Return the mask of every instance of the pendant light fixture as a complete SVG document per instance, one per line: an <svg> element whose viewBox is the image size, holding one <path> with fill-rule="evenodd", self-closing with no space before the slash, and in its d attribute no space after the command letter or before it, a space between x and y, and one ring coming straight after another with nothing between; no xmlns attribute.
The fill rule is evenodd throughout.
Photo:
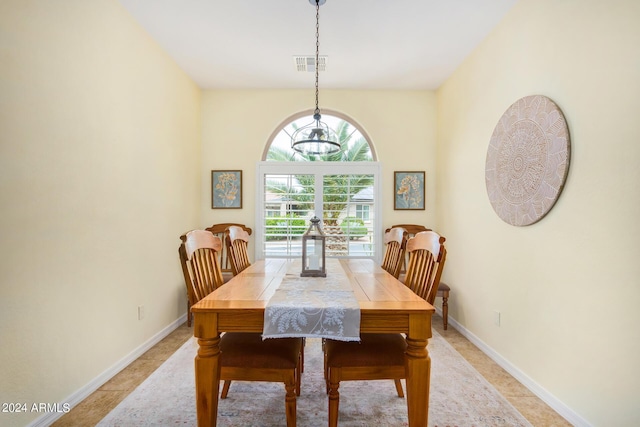
<svg viewBox="0 0 640 427"><path fill-rule="evenodd" d="M291 143L292 149L303 154L318 155L322 155L335 153L341 150L341 145L338 141L336 133L325 123L321 121L321 116L318 104L319 87L318 83L319 71L319 7L327 1L325 0L308 0L311 4L316 6L316 45L315 68L315 108L313 118L313 122L295 131L292 136Z"/></svg>

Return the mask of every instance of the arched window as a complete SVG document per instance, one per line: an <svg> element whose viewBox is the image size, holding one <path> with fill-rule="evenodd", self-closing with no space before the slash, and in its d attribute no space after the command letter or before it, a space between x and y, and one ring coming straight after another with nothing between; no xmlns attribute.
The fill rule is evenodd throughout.
<svg viewBox="0 0 640 427"><path fill-rule="evenodd" d="M301 254L301 236L308 227L310 218L315 215L323 219L323 228L327 237L327 257L366 257L380 260L380 229L379 189L380 165L375 160L375 152L361 127L343 115L323 114L321 119L334 129L338 135L343 148L340 152L328 155L303 155L290 148L291 136L295 130L312 122L312 114L308 112L288 119L272 134L263 154L263 161L258 164L257 176L259 180L256 228L256 259L275 257L298 258Z"/></svg>
<svg viewBox="0 0 640 427"><path fill-rule="evenodd" d="M268 161L334 161L339 162L362 161L373 161L377 160L373 149L368 138L362 128L343 115L338 113L322 114L322 120L330 126L336 133L342 146L342 150L338 153L324 156L303 155L291 149L291 137L296 130L312 122L314 116L311 112L288 119L272 136L263 155L263 160Z"/></svg>

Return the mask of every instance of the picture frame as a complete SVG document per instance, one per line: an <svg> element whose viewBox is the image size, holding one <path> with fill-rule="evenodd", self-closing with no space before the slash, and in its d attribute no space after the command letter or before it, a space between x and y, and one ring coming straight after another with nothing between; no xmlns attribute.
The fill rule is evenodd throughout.
<svg viewBox="0 0 640 427"><path fill-rule="evenodd" d="M394 210L425 210L425 171L394 171Z"/></svg>
<svg viewBox="0 0 640 427"><path fill-rule="evenodd" d="M211 170L211 187L212 209L242 209L242 170Z"/></svg>

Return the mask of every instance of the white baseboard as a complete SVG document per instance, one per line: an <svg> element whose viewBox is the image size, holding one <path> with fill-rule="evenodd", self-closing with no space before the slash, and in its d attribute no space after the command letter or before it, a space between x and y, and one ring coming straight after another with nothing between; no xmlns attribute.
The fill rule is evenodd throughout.
<svg viewBox="0 0 640 427"><path fill-rule="evenodd" d="M481 340L475 335L449 316L447 324L455 329L511 375L517 380L569 422L576 427L592 427L587 421L574 411L537 383ZM441 310L436 307L436 311L441 315Z"/></svg>
<svg viewBox="0 0 640 427"><path fill-rule="evenodd" d="M58 407L63 407L63 404L67 404L72 409L86 398L143 354L171 333L186 321L186 314L185 314L160 331L140 346L127 355L122 359L84 386L59 403ZM47 427L64 415L64 412L47 413L30 423L27 427Z"/></svg>

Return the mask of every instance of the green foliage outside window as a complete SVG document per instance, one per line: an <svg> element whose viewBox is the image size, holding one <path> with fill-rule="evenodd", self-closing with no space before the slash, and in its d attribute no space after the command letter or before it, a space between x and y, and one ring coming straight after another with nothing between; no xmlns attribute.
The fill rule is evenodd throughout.
<svg viewBox="0 0 640 427"><path fill-rule="evenodd" d="M272 217L265 220L265 238L267 241L280 240L289 236L302 236L308 227L304 218L294 217L290 215L286 217Z"/></svg>
<svg viewBox="0 0 640 427"><path fill-rule="evenodd" d="M350 239L355 239L366 236L369 233L362 219L353 217L345 217L342 222L340 226L345 234L350 236Z"/></svg>

